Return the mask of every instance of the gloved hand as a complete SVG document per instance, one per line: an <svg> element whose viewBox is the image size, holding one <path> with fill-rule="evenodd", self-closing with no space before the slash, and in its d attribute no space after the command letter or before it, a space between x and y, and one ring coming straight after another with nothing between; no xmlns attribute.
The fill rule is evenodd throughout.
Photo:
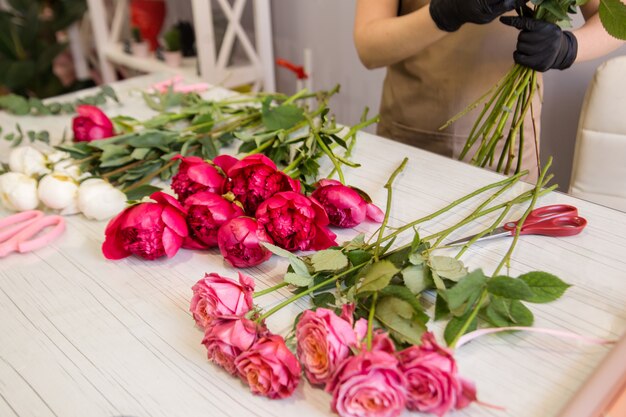
<svg viewBox="0 0 626 417"><path fill-rule="evenodd" d="M449 32L453 32L457 30L465 23L470 23L483 24L488 23L504 13L509 11L526 3L527 0L431 0L429 8L431 16L439 29Z"/></svg>
<svg viewBox="0 0 626 417"><path fill-rule="evenodd" d="M576 59L578 46L576 38L572 32L562 31L560 27L555 24L526 17L503 16L499 20L505 24L521 30L518 36L517 48L513 55L516 63L533 69L537 71L544 72L550 69L558 69L562 70L570 67Z"/></svg>

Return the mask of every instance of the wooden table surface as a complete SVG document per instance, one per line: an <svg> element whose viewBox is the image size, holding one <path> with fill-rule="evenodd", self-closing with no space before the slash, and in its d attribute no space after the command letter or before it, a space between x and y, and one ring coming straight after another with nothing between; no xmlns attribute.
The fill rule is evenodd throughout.
<svg viewBox="0 0 626 417"><path fill-rule="evenodd" d="M188 311L192 285L208 271L235 277L237 272L223 261L217 250L206 252L182 250L172 259L150 261L134 258L108 262L100 252L106 222L87 221L83 216L67 217L67 232L50 246L34 253L14 254L0 260L0 417L27 417L156 416L171 417L220 416L331 416L329 395L303 382L291 399L273 401L251 395L242 383L207 361L201 335ZM532 270L547 270L573 285L558 302L530 306L536 317L536 326L607 338L619 338L626 330L626 214L555 192L541 199L538 204L568 203L576 206L589 225L580 235L566 238L522 236L514 253L510 272L513 276ZM474 405L451 416L555 417L611 348L529 333L485 336L459 349L456 354L461 374L475 381L481 401L504 407L505 411ZM396 182L391 225L399 225L432 212L475 189L503 178L496 174L365 133L360 136L353 159L363 165L346 173L348 182L367 191L382 208L385 201L384 183L405 155L410 163ZM124 105L108 104L104 110L109 114L150 115L134 89L160 78L151 75L115 85ZM462 259L471 269L480 268L491 273L508 248L510 240L498 239L475 245ZM70 128L70 117L15 118L0 112L0 124L6 129L17 121L24 127L36 130L46 128L59 138L64 127ZM287 263L275 257L259 267L244 271L255 278L258 290L279 282ZM296 313L309 305L305 299L273 316L268 322L273 332L287 332ZM469 202L421 228L422 234L437 231L465 216L477 202ZM261 298L261 302L269 307L288 294L287 290ZM480 223L467 227L452 238L481 230ZM366 222L358 230L371 233L377 226ZM340 238L351 239L356 230L339 231ZM430 323L436 334L441 334L441 323ZM519 184L508 196L531 186ZM209 95L225 95L223 90L213 90ZM523 214L524 207L519 207L512 216ZM0 155L6 160L6 148L0 148Z"/></svg>

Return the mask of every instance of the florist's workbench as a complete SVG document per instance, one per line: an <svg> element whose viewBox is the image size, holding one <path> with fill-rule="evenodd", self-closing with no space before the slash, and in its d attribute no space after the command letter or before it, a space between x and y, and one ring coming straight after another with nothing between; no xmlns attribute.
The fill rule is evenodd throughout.
<svg viewBox="0 0 626 417"><path fill-rule="evenodd" d="M331 416L329 395L303 382L291 399L274 401L251 395L241 382L207 361L201 335L188 311L192 285L208 271L236 277L236 271L224 263L217 250L202 252L182 250L172 259L146 261L133 257L118 261L107 261L100 252L106 222L91 222L80 216L67 217L67 232L49 247L29 254L12 254L0 260L0 416L39 417L143 416L184 417L207 416ZM548 271L573 285L558 302L532 305L538 327L558 329L604 338L619 338L626 329L626 214L558 193L553 193L539 200L538 205L565 203L575 205L589 224L580 235L563 238L521 236L511 264L511 276L532 270ZM475 381L480 400L507 408L504 412L475 404L453 416L552 417L566 404L611 348L532 333L485 336L463 347L456 354L462 375ZM377 204L385 206L384 182L406 155L410 164L396 182L391 223L398 225L430 213L479 187L500 179L499 175L375 136L362 133L353 158L363 166L348 172L347 182L369 192ZM103 108L109 115L124 114L144 118L152 114L132 88L148 86L158 78L151 76L114 84L123 105L109 104ZM462 259L470 269L482 268L490 274L511 244L507 238L476 244ZM64 128L71 130L70 116L16 118L0 112L0 123L7 131L16 121L29 130L49 130L52 137L61 137ZM278 283L287 264L274 256L267 264L244 271L256 279L258 290ZM276 332L286 333L295 314L307 304L305 300L274 315L268 324ZM439 224L425 224L422 231L438 231L467 214L475 203L469 202L445 215ZM480 231L481 225L474 224L451 238ZM263 302L273 303L286 292L265 296ZM373 232L377 225L364 222L359 231ZM353 237L355 230L341 231L340 239ZM511 193L530 188L528 184L519 184ZM0 157L6 160L7 148L0 148ZM219 89L208 92L208 96L225 93ZM430 325L439 334L441 330L436 322ZM524 213L520 206L513 215Z"/></svg>

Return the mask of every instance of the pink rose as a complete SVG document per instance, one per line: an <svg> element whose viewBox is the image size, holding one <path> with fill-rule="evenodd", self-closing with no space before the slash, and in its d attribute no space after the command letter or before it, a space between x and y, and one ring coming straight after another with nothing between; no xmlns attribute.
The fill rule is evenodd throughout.
<svg viewBox="0 0 626 417"><path fill-rule="evenodd" d="M276 166L269 158L261 154L255 154L244 158L231 167L227 173L230 180L227 187L228 191L231 191L242 204L247 214L253 215L261 203L269 197L281 191L289 191L300 192L300 183L280 171L277 171Z"/></svg>
<svg viewBox="0 0 626 417"><path fill-rule="evenodd" d="M305 310L296 325L297 355L303 367L308 380L313 384L324 384L328 382L339 363L351 354L350 347L357 347L359 339L353 328L353 322L352 317L339 317L331 310L324 308L319 308L315 310Z"/></svg>
<svg viewBox="0 0 626 417"><path fill-rule="evenodd" d="M186 198L185 203L187 214L187 224L189 228L189 236L185 239L183 247L190 249L207 249L218 245L217 235L219 229L225 222L234 217L242 216L243 214L241 207L227 200L221 196L208 191L201 191Z"/></svg>
<svg viewBox="0 0 626 417"><path fill-rule="evenodd" d="M295 356L287 347L283 338L277 335L270 335L261 338L248 349L239 355L235 361L236 368L241 378L248 383L252 392L272 399L285 398L291 395L299 383L301 368Z"/></svg>
<svg viewBox="0 0 626 417"><path fill-rule="evenodd" d="M79 116L74 117L72 123L72 127L74 135L74 141L86 141L88 142L111 137L115 135L113 124L109 118L98 107L90 105L80 105L75 108Z"/></svg>
<svg viewBox="0 0 626 417"><path fill-rule="evenodd" d="M324 208L328 215L331 225L344 228L351 228L361 223L366 217L376 222L380 223L384 218L384 213L370 201L366 201L363 194L354 188L347 186L336 180L328 179L322 179L316 185L317 187L312 195Z"/></svg>
<svg viewBox="0 0 626 417"><path fill-rule="evenodd" d="M191 301L190 309L198 326L206 329L209 324L217 317L223 317L242 316L252 309L253 305L254 279L239 273L239 283L229 278L213 273L204 275L192 288L194 294Z"/></svg>
<svg viewBox="0 0 626 417"><path fill-rule="evenodd" d="M325 211L316 200L294 192L289 191L278 193L264 201L257 210L256 217L259 224L263 227L278 246L290 251L301 250L321 250L336 245L335 239L336 235L327 228L329 221Z"/></svg>
<svg viewBox="0 0 626 417"><path fill-rule="evenodd" d="M383 351L361 351L360 353L343 361L326 387L326 391L332 393L332 409L343 417L392 417L397 416L404 410L406 399L406 381L404 376L398 368L398 360L392 355Z"/></svg>
<svg viewBox="0 0 626 417"><path fill-rule="evenodd" d="M245 318L220 318L215 320L206 329L205 336L202 342L207 349L208 360L220 366L234 376L237 372L235 364L235 359L243 352L249 349L258 338L260 333L264 332L257 324L252 321Z"/></svg>
<svg viewBox="0 0 626 417"><path fill-rule="evenodd" d="M400 368L404 373L407 379L407 408L415 411L431 413L442 416L454 408L463 408L475 399L475 390L471 384L461 379L457 374L457 366L451 351L438 345L432 333L425 333L422 337L422 346L412 346L398 353L397 356L400 362Z"/></svg>
<svg viewBox="0 0 626 417"><path fill-rule="evenodd" d="M213 164L195 156L185 157L178 155L171 159L181 161L178 171L172 178L171 186L181 203L186 203L186 200L189 196L201 191L208 191L218 194L222 194L226 182L226 178L222 171Z"/></svg>
<svg viewBox="0 0 626 417"><path fill-rule="evenodd" d="M373 333L371 351L382 351L391 354L395 354L395 346L388 334L381 329L376 329Z"/></svg>
<svg viewBox="0 0 626 417"><path fill-rule="evenodd" d="M176 199L162 192L155 192L149 197L156 202L141 203L127 208L110 221L105 231L105 240L102 246L103 253L107 259L121 259L133 254L137 255L149 260L153 260L164 255L172 258L181 247L184 239L188 233L187 225L185 219L185 210Z"/></svg>
<svg viewBox="0 0 626 417"><path fill-rule="evenodd" d="M217 239L219 248L222 255L229 263L235 267L242 268L254 266L261 264L271 257L271 252L261 245L261 242L273 243L263 228L259 226L255 219L248 217L237 217L229 220L220 227L217 234Z"/></svg>

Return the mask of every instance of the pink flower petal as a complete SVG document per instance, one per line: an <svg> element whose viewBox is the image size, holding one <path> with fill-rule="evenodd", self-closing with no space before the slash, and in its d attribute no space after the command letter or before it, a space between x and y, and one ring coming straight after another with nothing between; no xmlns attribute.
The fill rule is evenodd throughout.
<svg viewBox="0 0 626 417"><path fill-rule="evenodd" d="M186 222L181 212L170 206L166 206L163 211L161 217L166 226L167 226L180 236L185 237L188 235L188 230Z"/></svg>
<svg viewBox="0 0 626 417"><path fill-rule="evenodd" d="M169 227L165 227L163 231L163 236L162 241L163 245L166 255L170 258L174 256L178 251L183 243L184 238L176 233L171 229Z"/></svg>
<svg viewBox="0 0 626 417"><path fill-rule="evenodd" d="M226 174L228 175L228 173L231 167L235 165L235 164L240 161L236 158L229 155L220 155L213 159L212 162L218 167Z"/></svg>
<svg viewBox="0 0 626 417"><path fill-rule="evenodd" d="M380 223L384 220L385 213L379 208L373 204L372 205L371 203L367 205L367 210L366 212L369 219L374 221Z"/></svg>
<svg viewBox="0 0 626 417"><path fill-rule="evenodd" d="M160 191L158 191L150 195L151 199L159 203L168 204L174 207L184 213L186 212L184 208L180 203L180 202L170 195Z"/></svg>

